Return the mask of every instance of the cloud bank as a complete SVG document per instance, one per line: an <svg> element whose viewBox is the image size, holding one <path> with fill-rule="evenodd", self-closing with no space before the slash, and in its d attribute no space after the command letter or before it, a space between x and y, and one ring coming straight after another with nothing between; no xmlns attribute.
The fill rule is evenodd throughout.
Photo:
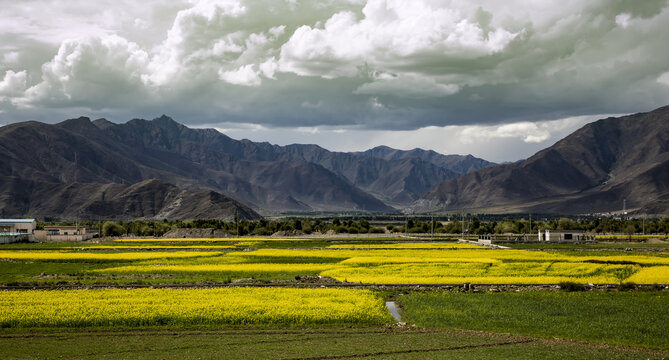
<svg viewBox="0 0 669 360"><path fill-rule="evenodd" d="M230 123L292 128L325 126L369 130L416 130L428 127L463 126L498 126L485 136L503 138L516 133L528 134L521 140L538 143L550 138L552 133L534 122L596 114L625 113L649 110L669 103L669 50L665 38L669 30L669 8L666 0L563 0L559 1L367 0L314 1L292 0L104 1L98 2L78 1L58 2L31 0L4 4L0 22L0 120L5 123L29 119L55 121L82 114L107 117L116 121L166 114L191 125ZM472 127L471 139L481 138L483 130Z"/></svg>

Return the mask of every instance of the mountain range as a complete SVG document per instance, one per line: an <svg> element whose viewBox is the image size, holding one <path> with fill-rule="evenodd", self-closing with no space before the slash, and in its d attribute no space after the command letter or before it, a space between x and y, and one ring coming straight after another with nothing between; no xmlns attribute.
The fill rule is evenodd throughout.
<svg viewBox="0 0 669 360"><path fill-rule="evenodd" d="M454 179L450 179L440 183L406 209L411 212L457 211L486 212L521 212L575 214L632 211L645 214L669 214L669 105L650 112L600 120L586 125L555 144L522 161L476 170Z"/></svg>
<svg viewBox="0 0 669 360"><path fill-rule="evenodd" d="M441 181L493 164L471 156L445 155L423 150L403 151L380 147L361 153L332 152L314 145L298 145L280 146L243 140L235 140L213 129L191 129L165 116L150 120L134 119L120 125L103 119L93 120L83 117L68 120L52 125L33 121L13 124L0 128L0 158L4 159L0 172L0 212L3 216L137 218L231 217L235 214L247 218L257 218L259 213L334 211L357 211L390 212L408 205Z"/></svg>
<svg viewBox="0 0 669 360"><path fill-rule="evenodd" d="M405 151L382 146L362 152L332 152L316 145L295 144L283 146L233 139L213 129L191 129L164 115L152 120L134 119L122 124L82 117L53 124L32 121L12 124L0 128L0 217L98 218L125 219L139 218L170 219L208 217L257 219L262 214L332 212L394 212L402 210L409 213L450 212L506 213L519 212L574 214L631 211L652 214L669 214L669 110L668 106L650 112L600 120L586 125L555 144L522 161L498 165L467 155L446 155L420 149Z"/></svg>

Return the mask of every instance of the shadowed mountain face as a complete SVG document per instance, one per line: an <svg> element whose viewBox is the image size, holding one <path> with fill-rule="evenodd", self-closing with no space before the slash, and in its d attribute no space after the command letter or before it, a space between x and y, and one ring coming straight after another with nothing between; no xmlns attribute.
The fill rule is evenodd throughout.
<svg viewBox="0 0 669 360"><path fill-rule="evenodd" d="M5 216L19 216L26 215L40 217L95 219L116 219L125 220L138 218L161 219L208 218L231 219L237 216L243 219L259 219L260 215L247 206L229 197L210 190L184 190L160 180L147 180L131 185L112 183L105 184L95 183L54 183L23 180L15 177L3 177L0 187L0 215Z"/></svg>
<svg viewBox="0 0 669 360"><path fill-rule="evenodd" d="M153 121L132 120L124 124L114 124L105 120L90 121L86 118L73 119L54 125L32 122L13 124L0 129L0 155L7 160L0 172L0 176L16 177L26 181L71 184L69 183L133 184L149 179L160 179L187 190L207 189L232 195L258 209L269 211L351 210L392 211L391 207L319 165L310 163L299 157L283 152L268 151L250 141L236 141L214 130L190 129L164 116ZM44 200L31 197L31 202Z"/></svg>
<svg viewBox="0 0 669 360"><path fill-rule="evenodd" d="M461 177L440 183L410 207L410 211L472 210L506 212L526 211L546 213L586 213L622 211L624 199L629 210L638 209L656 214L669 213L669 207L666 200L669 193L669 106L654 111L616 118L603 119L585 126L554 145L523 161L491 167L469 173Z"/></svg>

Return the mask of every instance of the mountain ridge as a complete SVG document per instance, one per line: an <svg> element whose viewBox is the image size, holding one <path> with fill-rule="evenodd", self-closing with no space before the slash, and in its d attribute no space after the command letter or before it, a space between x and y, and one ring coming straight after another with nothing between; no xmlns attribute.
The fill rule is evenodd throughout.
<svg viewBox="0 0 669 360"><path fill-rule="evenodd" d="M525 160L510 164L500 165L468 173L456 179L447 180L437 185L408 208L409 212L448 211L475 209L490 211L511 211L576 214L621 211L625 200L629 209L646 207L669 191L669 170L669 105L650 112L634 114L617 118L602 119L586 125L548 148L542 150ZM655 207L656 211L669 212L669 208Z"/></svg>
<svg viewBox="0 0 669 360"><path fill-rule="evenodd" d="M43 201L44 192L28 191L33 184L38 189L49 187L60 190L61 185L80 183L132 185L151 179L158 179L187 191L210 190L240 201L266 213L286 212L351 211L396 212L389 204L399 208L413 201L439 181L458 175L413 156L393 161L347 153L336 153L318 147L322 162L309 155L305 149L315 149L317 145L291 145L286 147L231 138L213 129L191 129L164 115L153 120L133 119L121 124L116 124L105 119L73 118L54 124L35 122L16 123L0 128L0 156L6 158L9 165L0 170L0 176L22 179L4 188L0 196L7 199L17 192L31 198L28 203ZM7 213L27 206L4 205Z"/></svg>

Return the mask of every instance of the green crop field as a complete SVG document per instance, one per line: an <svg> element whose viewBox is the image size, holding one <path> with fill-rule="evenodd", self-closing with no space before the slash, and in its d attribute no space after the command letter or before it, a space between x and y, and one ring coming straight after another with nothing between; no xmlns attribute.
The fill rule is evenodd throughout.
<svg viewBox="0 0 669 360"><path fill-rule="evenodd" d="M669 312L666 307L669 302L669 292L648 291L624 292L551 292L547 291L482 293L435 292L413 293L400 297L406 321L430 328L468 329L519 334L530 336L553 337L582 341L660 349L669 349Z"/></svg>

